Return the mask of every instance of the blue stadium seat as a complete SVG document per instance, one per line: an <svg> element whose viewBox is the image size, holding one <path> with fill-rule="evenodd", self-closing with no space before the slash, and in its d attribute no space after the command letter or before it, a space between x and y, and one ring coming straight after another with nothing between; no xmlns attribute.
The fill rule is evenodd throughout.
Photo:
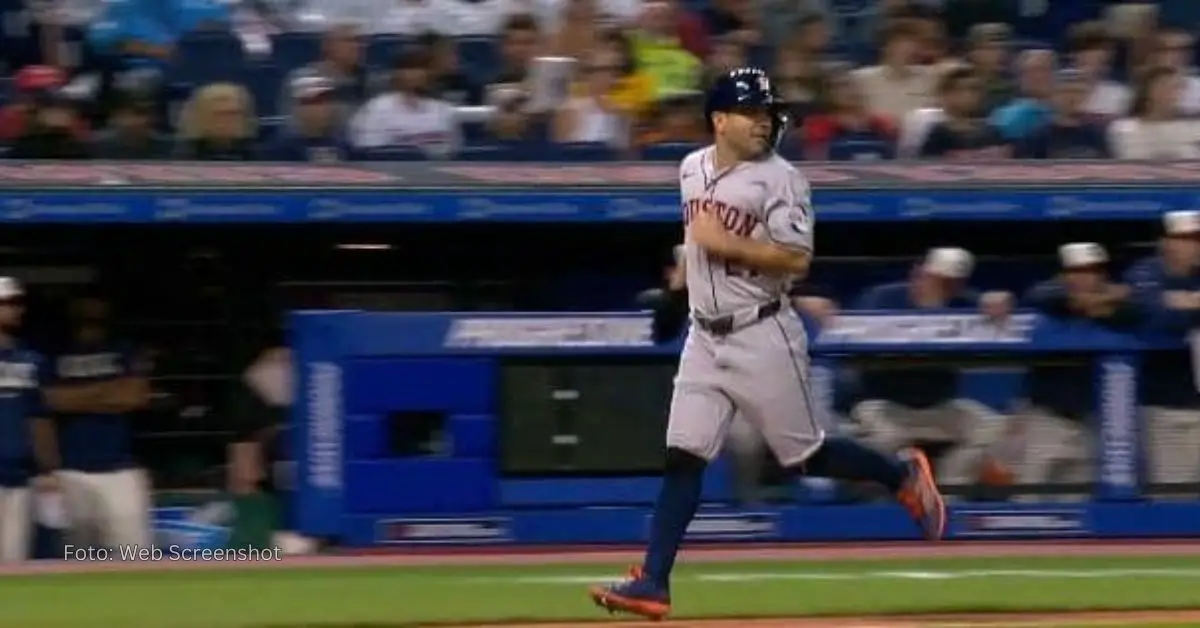
<svg viewBox="0 0 1200 628"><path fill-rule="evenodd" d="M895 158L895 145L889 142L872 139L844 139L832 143L829 148L829 161L838 161L887 160Z"/></svg>
<svg viewBox="0 0 1200 628"><path fill-rule="evenodd" d="M282 83L285 77L285 70L273 63L267 62L250 62L243 68L242 82L250 92L254 100L257 114L261 117L270 117L278 115L279 108L278 104Z"/></svg>
<svg viewBox="0 0 1200 628"><path fill-rule="evenodd" d="M366 48L366 64L373 67L390 68L393 56L409 41L407 37L392 35L373 36L369 41Z"/></svg>
<svg viewBox="0 0 1200 628"><path fill-rule="evenodd" d="M274 63L285 70L289 70L315 62L319 59L321 46L319 36L312 33L295 32L278 34L272 39Z"/></svg>
<svg viewBox="0 0 1200 628"><path fill-rule="evenodd" d="M460 62L465 73L486 79L494 75L498 70L500 64L499 57L499 47L496 39L488 37L467 37L459 40L458 47Z"/></svg>
<svg viewBox="0 0 1200 628"><path fill-rule="evenodd" d="M179 41L178 52L174 58L174 64L168 73L173 79L192 83L198 85L221 81L240 81L243 68L245 64L245 54L241 43L233 34L223 33L196 33L186 35Z"/></svg>
<svg viewBox="0 0 1200 628"><path fill-rule="evenodd" d="M642 149L641 154L642 159L652 161L677 161L681 160L689 153L703 146L702 144L679 142L672 142L649 145Z"/></svg>

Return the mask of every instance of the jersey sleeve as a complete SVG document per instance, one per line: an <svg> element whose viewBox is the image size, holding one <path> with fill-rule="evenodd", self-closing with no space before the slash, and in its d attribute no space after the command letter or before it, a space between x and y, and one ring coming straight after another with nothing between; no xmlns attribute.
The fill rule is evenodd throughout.
<svg viewBox="0 0 1200 628"><path fill-rule="evenodd" d="M811 192L807 182L797 171L789 171L788 176L781 186L771 191L766 206L766 227L768 235L772 242L786 247L795 248L811 252L813 248L814 236L814 219L811 200Z"/></svg>

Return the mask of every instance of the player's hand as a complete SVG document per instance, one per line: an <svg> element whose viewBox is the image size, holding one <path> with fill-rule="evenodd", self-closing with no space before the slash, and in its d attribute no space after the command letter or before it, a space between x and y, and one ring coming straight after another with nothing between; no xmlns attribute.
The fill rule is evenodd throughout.
<svg viewBox="0 0 1200 628"><path fill-rule="evenodd" d="M52 474L45 474L34 477L32 483L34 489L40 492L49 492L59 490L60 484L58 477Z"/></svg>
<svg viewBox="0 0 1200 628"><path fill-rule="evenodd" d="M731 236L720 219L715 212L700 211L695 214L689 226L689 233L696 242L711 253L718 255L725 255L729 253Z"/></svg>

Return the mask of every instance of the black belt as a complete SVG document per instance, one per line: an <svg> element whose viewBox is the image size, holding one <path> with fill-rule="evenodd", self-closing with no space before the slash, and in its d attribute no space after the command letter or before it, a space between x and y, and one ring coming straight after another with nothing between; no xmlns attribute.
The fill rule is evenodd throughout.
<svg viewBox="0 0 1200 628"><path fill-rule="evenodd" d="M727 335L736 330L736 313L712 318L705 318L693 315L693 322L700 328L714 335L721 336ZM780 312L782 308L782 300L777 300L762 304L757 307L751 320L747 322L745 326L759 322Z"/></svg>

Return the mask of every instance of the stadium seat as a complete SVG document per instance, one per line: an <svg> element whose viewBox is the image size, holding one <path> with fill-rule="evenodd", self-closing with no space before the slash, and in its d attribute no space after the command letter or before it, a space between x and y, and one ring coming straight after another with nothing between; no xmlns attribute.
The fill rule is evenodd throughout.
<svg viewBox="0 0 1200 628"><path fill-rule="evenodd" d="M192 83L198 85L221 81L240 81L245 63L245 54L241 43L233 34L223 33L186 34L179 42L178 51L174 58L174 66L168 73L173 79Z"/></svg>
<svg viewBox="0 0 1200 628"><path fill-rule="evenodd" d="M276 65L287 70L313 63L320 58L320 43L319 36L313 33L295 32L276 35L272 40L273 52L273 60Z"/></svg>
<svg viewBox="0 0 1200 628"><path fill-rule="evenodd" d="M374 149L356 150L351 155L351 160L377 162L400 161L425 161L429 159L428 155L420 149L415 147L387 147Z"/></svg>

